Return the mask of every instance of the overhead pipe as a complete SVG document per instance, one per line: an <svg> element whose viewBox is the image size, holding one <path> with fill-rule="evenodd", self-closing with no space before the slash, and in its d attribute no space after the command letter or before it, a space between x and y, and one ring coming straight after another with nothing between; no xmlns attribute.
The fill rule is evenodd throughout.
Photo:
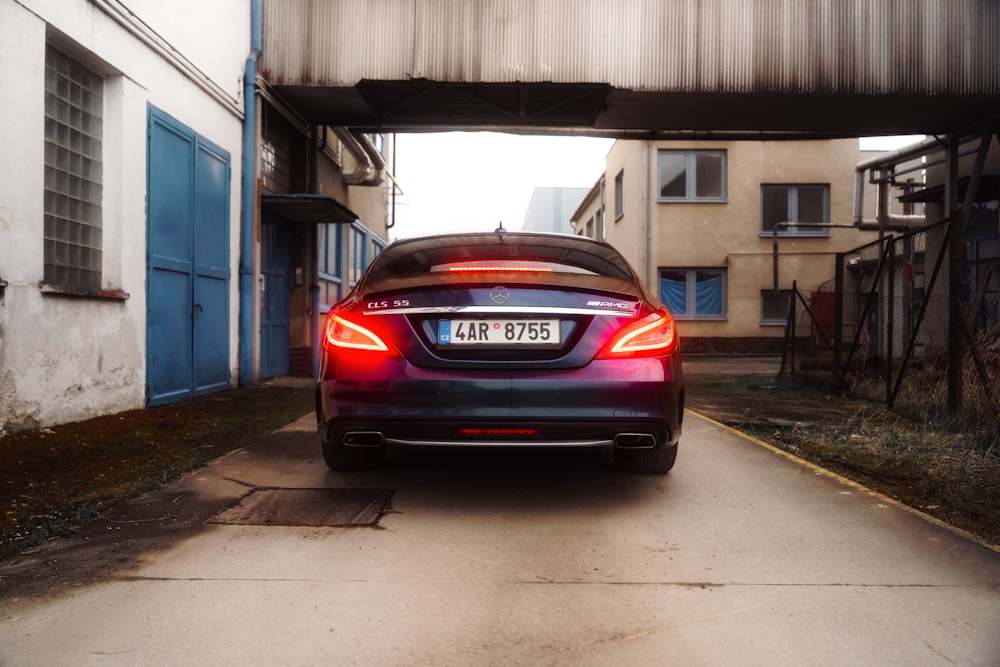
<svg viewBox="0 0 1000 667"><path fill-rule="evenodd" d="M871 159L859 162L855 169L854 224L859 229L884 231L888 229L896 230L926 225L926 216L890 213L888 204L892 178L874 178L869 181L877 184L877 212L874 220L864 218L864 194L866 174L870 171L888 171L886 167L893 167L897 164L922 157L940 147L940 143L936 136L923 141Z"/></svg>
<svg viewBox="0 0 1000 667"><path fill-rule="evenodd" d="M945 140L935 135L920 142L859 162L855 174L854 225L861 229L884 231L888 229L903 230L913 226L921 226L926 224L926 216L895 214L888 212L888 198L890 194L890 187L897 176L946 162L945 158L923 163L919 167L902 170L894 169L896 165L942 151L946 148ZM878 185L878 212L875 220L864 220L864 198L865 176L868 171L880 171L879 177L870 179L869 182ZM966 129L956 134L958 146L979 136L974 130ZM976 148L959 152L958 156L962 157L976 153Z"/></svg>
<svg viewBox="0 0 1000 667"><path fill-rule="evenodd" d="M385 178L386 166L384 157L375 146L367 134L352 131L344 127L338 127L333 129L339 139L353 156L358 164L354 171L342 174L346 185L376 186L382 184Z"/></svg>
<svg viewBox="0 0 1000 667"><path fill-rule="evenodd" d="M238 335L239 363L238 376L240 385L248 385L252 383L253 318L254 226L257 207L256 197L257 99L256 90L257 64L262 52L262 0L251 0L251 49L245 65L243 98L244 114L243 137L242 198L239 283L239 330Z"/></svg>

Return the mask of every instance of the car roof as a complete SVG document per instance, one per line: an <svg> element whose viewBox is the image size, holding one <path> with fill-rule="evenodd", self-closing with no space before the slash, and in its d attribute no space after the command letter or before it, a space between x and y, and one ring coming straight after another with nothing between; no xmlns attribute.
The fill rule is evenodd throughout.
<svg viewBox="0 0 1000 667"><path fill-rule="evenodd" d="M501 233L468 233L431 236L403 239L390 244L374 261L370 271L380 277L412 275L429 271L434 266L447 263L488 259L517 259L565 264L606 276L633 281L637 278L628 263L610 244L579 236L528 232L505 232Z"/></svg>

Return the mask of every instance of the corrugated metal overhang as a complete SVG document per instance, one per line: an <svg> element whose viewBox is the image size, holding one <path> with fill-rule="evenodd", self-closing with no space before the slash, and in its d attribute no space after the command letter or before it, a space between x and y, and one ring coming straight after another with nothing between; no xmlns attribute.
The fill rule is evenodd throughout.
<svg viewBox="0 0 1000 667"><path fill-rule="evenodd" d="M358 219L357 215L347 207L329 196L320 194L292 194L284 195L269 194L261 196L261 207L263 212L294 223L315 224L342 223L352 223Z"/></svg>
<svg viewBox="0 0 1000 667"><path fill-rule="evenodd" d="M379 132L460 129L500 129L527 132L562 129L629 138L679 138L686 132L709 139L728 131L728 138L821 138L890 134L945 134L996 117L1000 82L1000 51L994 46L1000 23L1000 3L995 0L931 0L892 2L881 0L716 0L710 2L525 0L391 0L383 2L356 0L286 0L264 3L265 43L260 65L265 79L300 114L313 123Z"/></svg>

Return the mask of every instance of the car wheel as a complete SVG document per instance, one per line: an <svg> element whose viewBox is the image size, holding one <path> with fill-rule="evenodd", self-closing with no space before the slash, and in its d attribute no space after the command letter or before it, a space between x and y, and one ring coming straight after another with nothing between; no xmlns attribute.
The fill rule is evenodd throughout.
<svg viewBox="0 0 1000 667"><path fill-rule="evenodd" d="M382 464L385 454L385 447L352 447L337 443L330 443L322 442L322 449L323 455L326 465L332 470L359 470L379 468Z"/></svg>
<svg viewBox="0 0 1000 667"><path fill-rule="evenodd" d="M677 452L677 445L651 449L626 449L618 448L614 450L615 463L621 471L636 473L665 473L671 470L675 463Z"/></svg>

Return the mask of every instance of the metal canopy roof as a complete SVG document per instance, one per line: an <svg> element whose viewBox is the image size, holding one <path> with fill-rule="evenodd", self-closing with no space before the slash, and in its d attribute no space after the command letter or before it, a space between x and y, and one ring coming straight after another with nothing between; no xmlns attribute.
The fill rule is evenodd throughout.
<svg viewBox="0 0 1000 667"><path fill-rule="evenodd" d="M868 95L789 93L695 93L643 92L613 89L603 84L552 84L448 83L416 80L412 81L363 81L356 87L325 87L275 84L274 89L310 122L319 125L348 126L364 131L421 131L475 129L557 133L575 129L579 133L634 138L689 135L699 137L744 135L749 138L873 136L891 134L943 134L1000 116L1000 95L926 95L916 94Z"/></svg>
<svg viewBox="0 0 1000 667"><path fill-rule="evenodd" d="M348 208L329 196L320 194L290 194L286 195L270 194L265 194L260 196L262 212L272 214L289 222L309 224L351 223L357 220L358 216Z"/></svg>

